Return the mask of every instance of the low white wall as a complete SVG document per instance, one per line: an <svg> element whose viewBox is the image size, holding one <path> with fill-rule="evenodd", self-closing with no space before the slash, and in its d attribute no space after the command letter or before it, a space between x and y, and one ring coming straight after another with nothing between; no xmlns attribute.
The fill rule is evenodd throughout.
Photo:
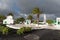
<svg viewBox="0 0 60 40"><path fill-rule="evenodd" d="M7 27L15 29L20 29L20 27L15 27L11 25L6 25Z"/></svg>
<svg viewBox="0 0 60 40"><path fill-rule="evenodd" d="M31 27L33 29L49 29L56 30L60 30L60 25L52 25L54 26L44 25L37 26L34 24L30 24L32 25L24 25L25 28L26 27ZM24 26L21 27L19 25L19 27L11 25L6 25L7 27L15 29L19 29L22 28Z"/></svg>

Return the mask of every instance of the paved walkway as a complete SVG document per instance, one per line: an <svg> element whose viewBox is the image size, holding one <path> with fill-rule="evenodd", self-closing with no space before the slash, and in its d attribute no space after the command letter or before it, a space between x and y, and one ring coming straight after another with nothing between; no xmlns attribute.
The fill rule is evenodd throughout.
<svg viewBox="0 0 60 40"><path fill-rule="evenodd" d="M14 33L10 35L2 36L1 35L0 33L0 40L26 40L28 39L24 38L25 36L33 34L39 36L40 39L38 40L60 40L60 30L53 30L44 29L40 30L35 30L31 32L27 33L24 33L24 35L21 35L21 36ZM31 40L31 39L30 38L30 40Z"/></svg>
<svg viewBox="0 0 60 40"><path fill-rule="evenodd" d="M32 29L51 29L56 30L60 30L60 26L53 25L51 26L45 25L44 27L42 24L42 26L30 25L18 24L14 24L16 25L6 25L7 27L15 29L19 29L23 27L32 27Z"/></svg>

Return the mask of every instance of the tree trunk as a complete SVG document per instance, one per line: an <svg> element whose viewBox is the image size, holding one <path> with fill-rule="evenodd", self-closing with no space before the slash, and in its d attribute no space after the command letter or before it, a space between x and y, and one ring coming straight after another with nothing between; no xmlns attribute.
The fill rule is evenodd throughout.
<svg viewBox="0 0 60 40"><path fill-rule="evenodd" d="M31 22L32 24L32 20L31 18Z"/></svg>
<svg viewBox="0 0 60 40"><path fill-rule="evenodd" d="M39 24L39 14L37 14L37 24Z"/></svg>

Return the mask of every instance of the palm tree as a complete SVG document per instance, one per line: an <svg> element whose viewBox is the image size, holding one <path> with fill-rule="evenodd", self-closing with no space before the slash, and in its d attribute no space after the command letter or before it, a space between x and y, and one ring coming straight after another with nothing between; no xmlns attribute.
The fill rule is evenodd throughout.
<svg viewBox="0 0 60 40"><path fill-rule="evenodd" d="M40 8L34 8L32 11L33 14L37 14L37 24L39 21L39 16L42 12L38 9Z"/></svg>
<svg viewBox="0 0 60 40"><path fill-rule="evenodd" d="M31 15L29 15L27 19L31 20L32 23L33 16Z"/></svg>

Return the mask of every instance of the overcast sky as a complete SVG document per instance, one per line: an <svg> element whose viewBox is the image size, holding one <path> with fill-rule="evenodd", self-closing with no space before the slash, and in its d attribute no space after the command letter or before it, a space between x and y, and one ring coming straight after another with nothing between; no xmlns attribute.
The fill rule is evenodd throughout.
<svg viewBox="0 0 60 40"><path fill-rule="evenodd" d="M50 15L50 14L53 14L53 16L55 15L56 16L60 17L60 0L0 0L0 14L5 14L6 15L8 12L13 12L14 15L17 17L19 17L19 16L24 16L24 15L27 16L28 14L31 14L31 11L33 8L35 8L35 7L39 7L41 11L43 11L45 13ZM27 14L27 15L26 15Z"/></svg>

